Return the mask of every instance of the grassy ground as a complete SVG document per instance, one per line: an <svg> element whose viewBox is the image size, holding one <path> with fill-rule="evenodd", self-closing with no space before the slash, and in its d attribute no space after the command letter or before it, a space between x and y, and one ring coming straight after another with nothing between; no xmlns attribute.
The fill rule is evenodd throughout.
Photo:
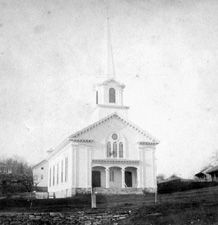
<svg viewBox="0 0 218 225"><path fill-rule="evenodd" d="M63 212L65 211L89 209L91 208L91 195L79 195L71 198L59 199L35 199L31 200L23 199L0 199L0 212L4 212L16 210L18 212L24 212L22 211L30 212L34 211L35 212ZM122 195L124 196L117 195L107 196L101 195L97 195L97 209L120 210L127 210L138 209L143 203L147 201L147 197L143 195Z"/></svg>
<svg viewBox="0 0 218 225"><path fill-rule="evenodd" d="M110 210L115 211L124 210L130 210L134 213L127 219L123 220L119 222L119 225L174 225L172 224L181 225L214 225L218 225L218 202L180 202L159 203L157 204L148 205L138 201L134 204L131 199L131 203L114 204L114 208L111 204L104 204L106 205L99 204L100 207L95 211L97 212L103 210ZM70 201L62 205L61 204L47 205L34 207L30 209L27 207L9 207L4 210L0 210L0 214L7 211L14 212L20 211L21 212L33 211L36 212L44 211L42 212L49 211L67 212L71 211L82 210L83 207L79 208L75 208ZM86 210L90 210L90 207L85 206L84 209ZM104 205L107 208L103 208Z"/></svg>
<svg viewBox="0 0 218 225"><path fill-rule="evenodd" d="M124 210L127 211L131 210L133 214L127 219L119 222L119 225L153 225L157 224L170 225L176 224L181 225L191 224L198 225L211 225L215 224L218 225L218 189L207 189L200 191L195 191L161 195L158 195L158 203L154 205L154 195L136 195L120 196L122 195L105 196L97 195L97 213L99 210L120 211ZM0 213L9 212L26 212L30 211L39 212L66 212L79 210L90 210L91 200L90 195L80 195L82 196L77 196L67 199L54 199L34 200L30 208L30 201L19 199L4 199L0 200Z"/></svg>
<svg viewBox="0 0 218 225"><path fill-rule="evenodd" d="M143 206L134 214L126 220L120 222L119 225L157 225L161 224L162 225L174 225L172 224L181 225L191 224L194 225L210 225L214 224L218 225L218 203L201 203L165 203L156 205L148 206Z"/></svg>

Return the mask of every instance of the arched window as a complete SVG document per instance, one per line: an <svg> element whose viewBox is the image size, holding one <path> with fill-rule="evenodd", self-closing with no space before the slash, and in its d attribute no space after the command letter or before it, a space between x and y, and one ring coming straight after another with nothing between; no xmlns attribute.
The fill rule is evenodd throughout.
<svg viewBox="0 0 218 225"><path fill-rule="evenodd" d="M109 91L109 103L115 103L116 101L116 93L114 88L110 88Z"/></svg>
<svg viewBox="0 0 218 225"><path fill-rule="evenodd" d="M113 144L113 158L117 158L117 143L115 141Z"/></svg>
<svg viewBox="0 0 218 225"><path fill-rule="evenodd" d="M107 142L107 157L111 157L111 143L109 142Z"/></svg>
<svg viewBox="0 0 218 225"><path fill-rule="evenodd" d="M106 142L106 157L109 158L125 158L125 145L126 147L125 141L123 137L116 133L112 133L108 138Z"/></svg>
<svg viewBox="0 0 218 225"><path fill-rule="evenodd" d="M119 144L119 158L123 158L123 143L121 141Z"/></svg>

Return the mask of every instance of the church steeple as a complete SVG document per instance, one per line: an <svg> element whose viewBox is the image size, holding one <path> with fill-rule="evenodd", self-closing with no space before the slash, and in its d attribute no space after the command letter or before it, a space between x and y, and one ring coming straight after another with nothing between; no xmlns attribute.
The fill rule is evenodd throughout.
<svg viewBox="0 0 218 225"><path fill-rule="evenodd" d="M114 63L113 52L111 37L110 28L110 22L109 11L109 7L108 0L106 0L106 6L107 22L107 73L108 79L112 78L114 79L116 78L115 71Z"/></svg>
<svg viewBox="0 0 218 225"><path fill-rule="evenodd" d="M126 118L129 115L127 115L129 107L123 105L123 90L125 87L125 85L121 83L116 80L116 76L114 63L113 52L111 36L110 27L110 23L108 5L106 1L107 21L107 80L101 83L97 84L96 89L96 108L95 113L97 116L95 114L96 119L100 119L112 113L116 112Z"/></svg>
<svg viewBox="0 0 218 225"><path fill-rule="evenodd" d="M108 52L107 61L107 71L108 79L112 78L115 79L116 77L114 64L113 51L111 39L110 28L110 20L108 16L107 21L107 54Z"/></svg>

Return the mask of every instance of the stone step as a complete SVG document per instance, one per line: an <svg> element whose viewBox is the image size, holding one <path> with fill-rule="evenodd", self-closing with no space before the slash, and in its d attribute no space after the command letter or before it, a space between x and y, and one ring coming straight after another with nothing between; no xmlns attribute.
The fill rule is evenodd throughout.
<svg viewBox="0 0 218 225"><path fill-rule="evenodd" d="M138 194L142 195L143 193L143 189L137 188L108 188L96 187L95 190L98 194L111 195L125 195L134 194Z"/></svg>

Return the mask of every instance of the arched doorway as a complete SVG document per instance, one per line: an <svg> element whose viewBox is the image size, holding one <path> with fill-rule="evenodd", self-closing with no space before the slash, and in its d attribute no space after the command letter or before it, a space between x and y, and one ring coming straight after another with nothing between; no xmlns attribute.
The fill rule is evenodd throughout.
<svg viewBox="0 0 218 225"><path fill-rule="evenodd" d="M105 187L105 168L100 166L94 166L96 167L92 167L92 187Z"/></svg>
<svg viewBox="0 0 218 225"><path fill-rule="evenodd" d="M133 167L126 167L125 170L125 186L128 187L137 187L137 181L138 183L137 178L138 180L137 175L137 168Z"/></svg>
<svg viewBox="0 0 218 225"><path fill-rule="evenodd" d="M129 171L125 171L125 183L127 187L132 187L133 186L132 177L132 172Z"/></svg>
<svg viewBox="0 0 218 225"><path fill-rule="evenodd" d="M99 171L92 171L92 187L101 187L101 172Z"/></svg>

